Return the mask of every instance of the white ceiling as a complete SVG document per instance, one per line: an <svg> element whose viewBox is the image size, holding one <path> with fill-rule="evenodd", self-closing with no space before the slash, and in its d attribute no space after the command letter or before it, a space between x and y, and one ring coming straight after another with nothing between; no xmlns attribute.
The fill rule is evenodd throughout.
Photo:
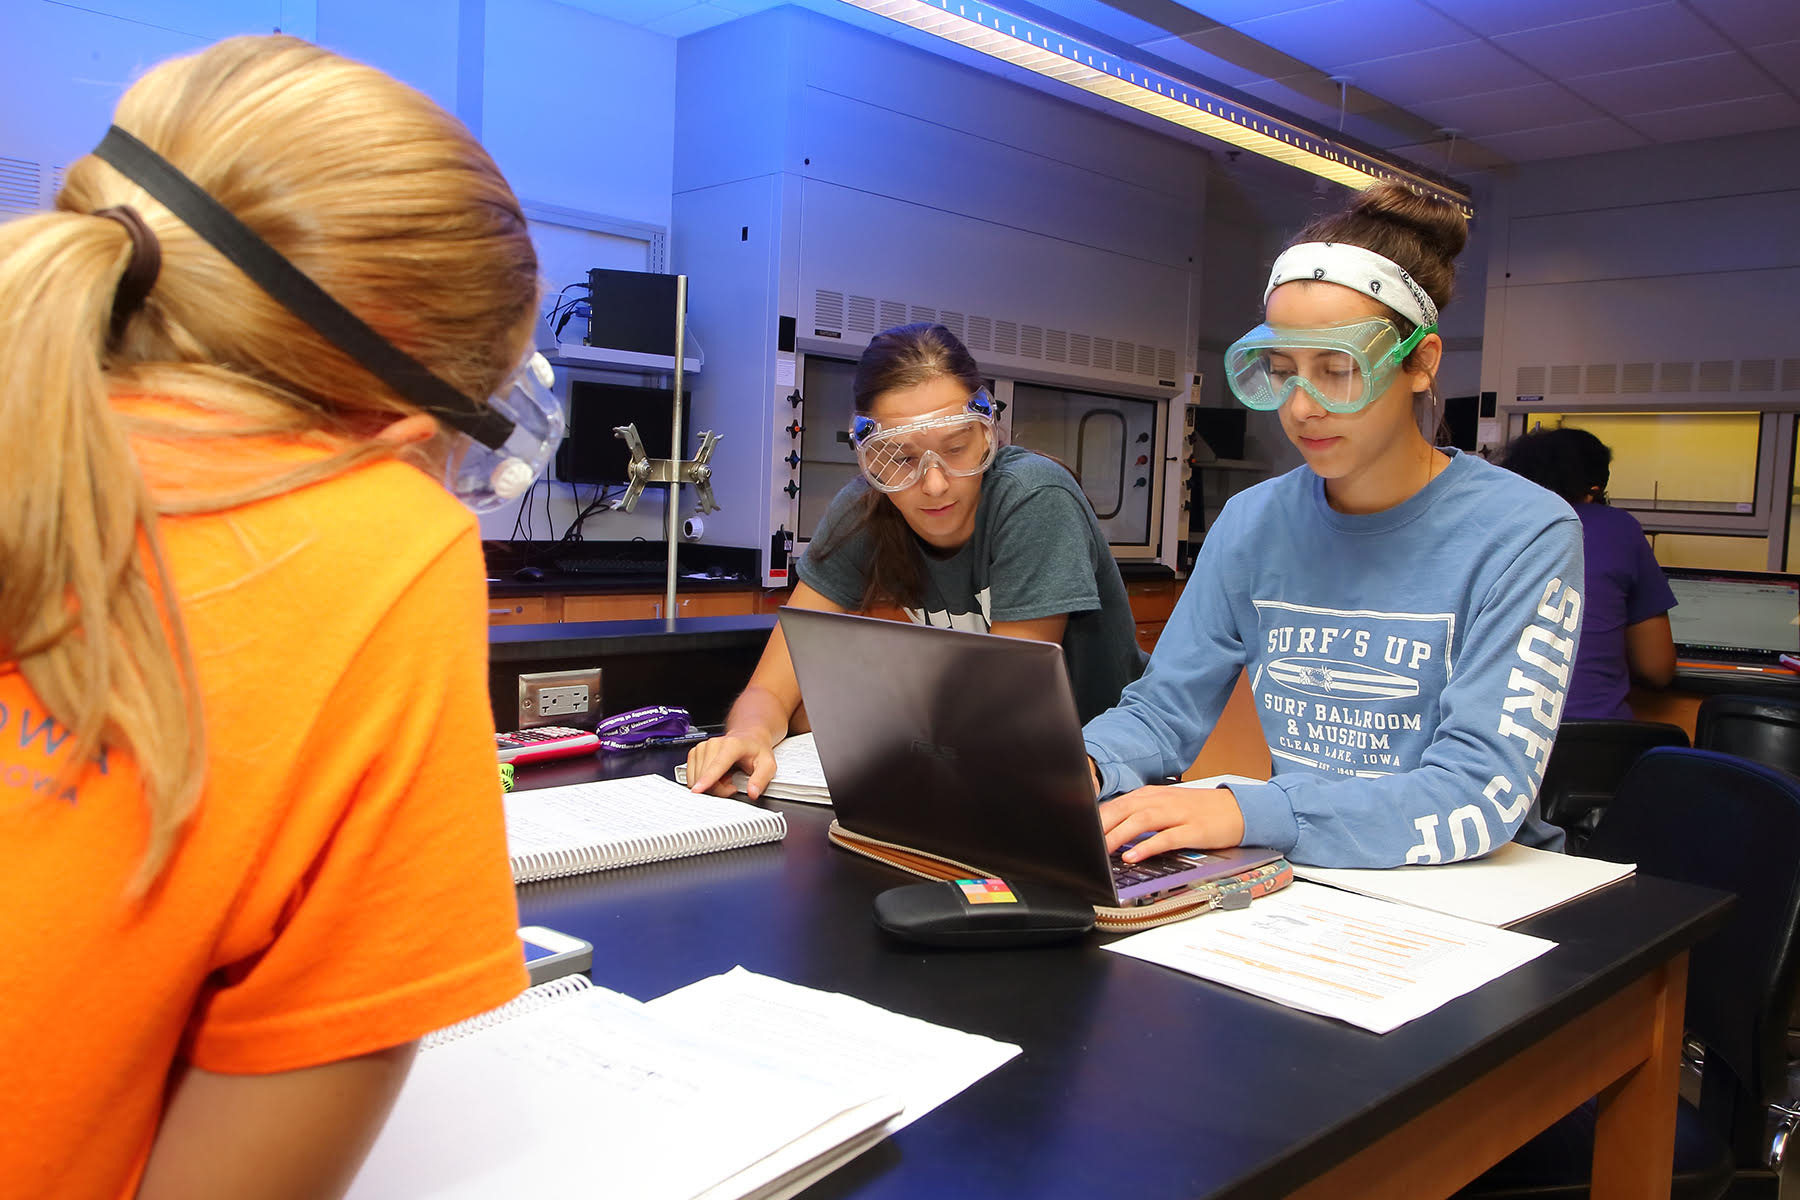
<svg viewBox="0 0 1800 1200"><path fill-rule="evenodd" d="M1060 16L1075 36L1087 29L1199 77L1237 89L1257 101L1288 110L1325 131L1336 129L1422 164L1458 174L1498 165L1800 125L1800 0L1246 0L1037 0L1035 7L1051 25ZM677 37L769 7L780 0L564 0L607 17ZM810 0L807 6L832 12L832 3Z"/></svg>

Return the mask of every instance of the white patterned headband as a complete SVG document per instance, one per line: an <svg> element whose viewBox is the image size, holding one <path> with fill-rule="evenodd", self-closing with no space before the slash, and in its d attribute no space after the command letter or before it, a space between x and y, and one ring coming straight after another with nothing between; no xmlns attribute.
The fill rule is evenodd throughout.
<svg viewBox="0 0 1800 1200"><path fill-rule="evenodd" d="M1283 283L1307 278L1337 284L1364 293L1411 320L1420 329L1437 325L1438 311L1434 302L1406 271L1392 261L1365 248L1344 243L1310 242L1291 246L1275 260L1264 296L1265 306L1272 291Z"/></svg>

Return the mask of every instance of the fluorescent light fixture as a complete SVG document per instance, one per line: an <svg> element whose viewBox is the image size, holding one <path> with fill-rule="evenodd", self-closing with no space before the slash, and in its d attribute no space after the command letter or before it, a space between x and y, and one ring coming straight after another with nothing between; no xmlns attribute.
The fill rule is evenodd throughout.
<svg viewBox="0 0 1800 1200"><path fill-rule="evenodd" d="M1002 9L961 0L843 0L855 6L1008 63L1114 101L1242 149L1359 190L1390 179L1457 205L1468 216L1474 215L1468 193L1419 174L1413 168L1377 158L1184 81L1166 75Z"/></svg>

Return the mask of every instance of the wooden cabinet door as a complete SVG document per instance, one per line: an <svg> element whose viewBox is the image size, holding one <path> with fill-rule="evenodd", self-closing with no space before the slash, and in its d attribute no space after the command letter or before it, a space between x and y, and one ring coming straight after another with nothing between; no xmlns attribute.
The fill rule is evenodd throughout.
<svg viewBox="0 0 1800 1200"><path fill-rule="evenodd" d="M563 619L562 612L563 597L551 594L489 599L488 605L489 625L504 625L558 622Z"/></svg>
<svg viewBox="0 0 1800 1200"><path fill-rule="evenodd" d="M661 619L663 599L662 593L610 593L603 594L570 595L565 598L563 609L563 620L573 622Z"/></svg>

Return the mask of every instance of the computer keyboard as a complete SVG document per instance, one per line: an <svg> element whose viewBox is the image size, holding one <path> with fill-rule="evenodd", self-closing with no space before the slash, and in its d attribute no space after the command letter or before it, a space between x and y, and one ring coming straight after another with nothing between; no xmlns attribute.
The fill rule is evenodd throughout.
<svg viewBox="0 0 1800 1200"><path fill-rule="evenodd" d="M552 565L557 572L570 575L642 576L655 574L664 569L662 563L641 559L610 557L567 557L554 560Z"/></svg>

